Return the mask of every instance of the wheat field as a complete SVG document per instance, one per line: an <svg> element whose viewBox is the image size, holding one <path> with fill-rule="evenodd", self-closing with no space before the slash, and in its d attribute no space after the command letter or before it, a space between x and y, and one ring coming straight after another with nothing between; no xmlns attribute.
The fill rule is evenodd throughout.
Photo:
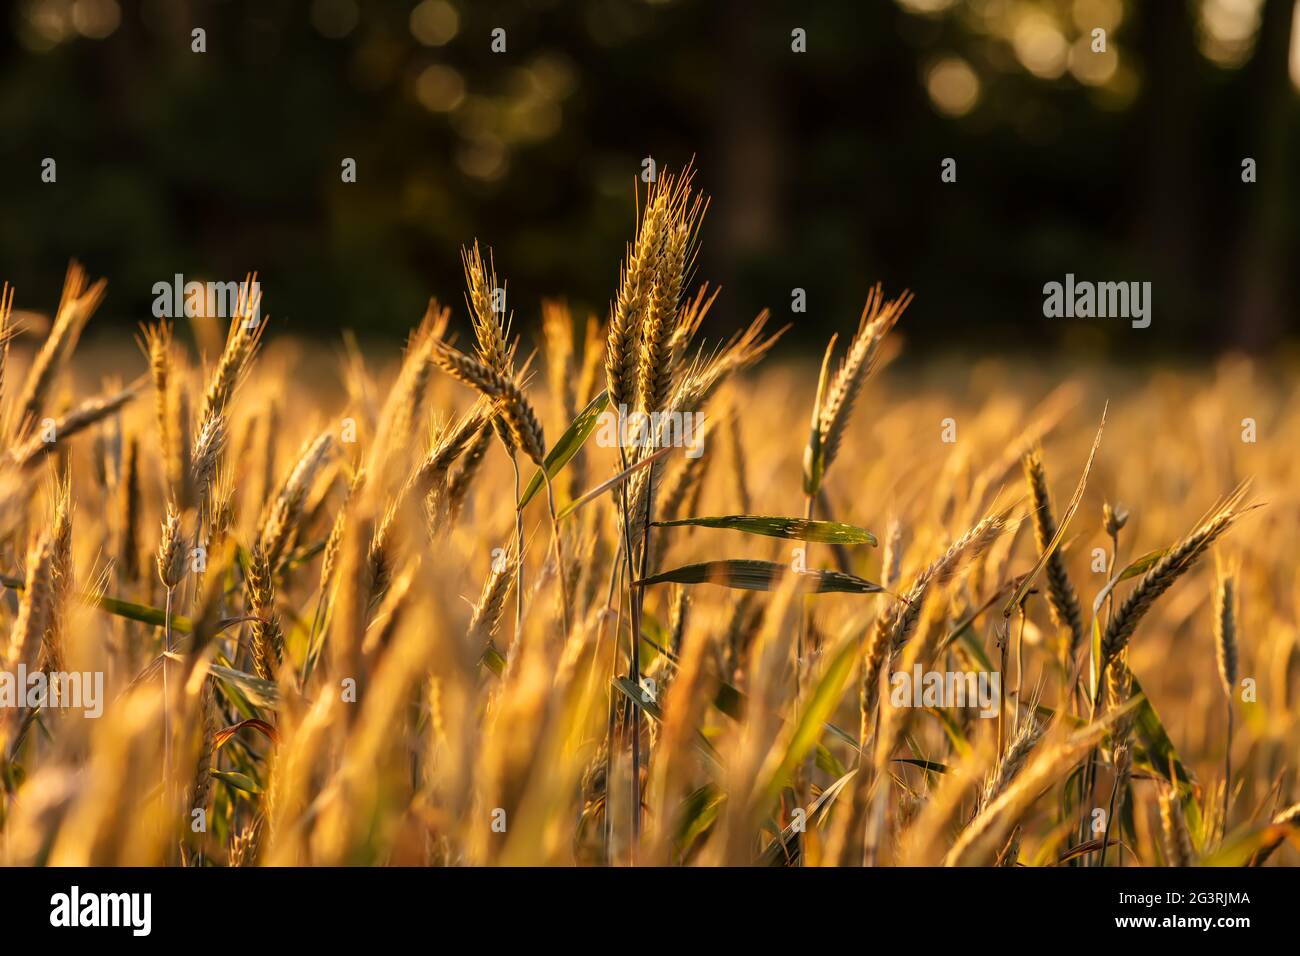
<svg viewBox="0 0 1300 956"><path fill-rule="evenodd" d="M137 350L95 355L76 345L107 291L74 264L48 324L3 299L0 673L0 860L9 865L908 865L1089 866L1285 865L1300 860L1300 669L1294 529L1300 525L1300 396L1286 372L1228 356L1207 367L1125 369L984 358L910 365L905 347L925 295L865 287L862 317L846 316L820 368L793 359L768 316L718 342L698 334L715 296L693 268L707 204L689 174L662 177L637 199L634 229L603 321L548 301L536 316L502 309L505 264L474 242L464 252L466 288L430 305L400 355L364 351L348 336L334 350L277 335L249 280L239 315L143 324ZM101 712L24 694L18 673L102 679ZM910 677L951 677L930 699ZM992 691L984 702L951 698L956 686ZM38 292L6 275L34 311Z"/></svg>

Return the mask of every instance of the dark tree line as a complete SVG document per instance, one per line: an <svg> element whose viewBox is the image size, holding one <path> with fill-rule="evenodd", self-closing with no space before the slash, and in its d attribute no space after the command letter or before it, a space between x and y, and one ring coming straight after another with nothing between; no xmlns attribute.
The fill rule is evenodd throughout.
<svg viewBox="0 0 1300 956"><path fill-rule="evenodd" d="M152 283L177 272L218 279L261 270L270 313L298 332L347 325L391 335L407 328L430 292L459 301L458 246L476 237L494 247L522 322L533 322L539 295L567 294L578 306L604 312L632 219L631 185L645 155L675 167L694 157L701 183L713 196L698 275L725 286L715 323L730 326L767 305L811 345L853 319L871 281L919 293L909 324L917 348L1074 345L1136 353L1242 347L1263 351L1297 330L1296 240L1300 209L1293 152L1300 102L1287 74L1294 3L1266 0L1254 52L1240 69L1222 70L1200 55L1189 2L1131 2L1112 40L1139 77L1139 95L1123 110L1102 109L1081 84L993 66L998 39L975 32L960 6L939 17L915 17L888 0L797 5L767 0L459 2L459 33L445 47L423 47L410 33L410 4L361 0L357 27L333 40L313 28L307 2L122 3L122 23L107 40L71 39L39 52L24 40L23 4L7 7L0 49L0 275L19 285L20 307L50 307L69 256L112 280L106 314L131 322L144 316ZM1041 286L1069 272L1100 280L1152 280L1156 318L1148 335L1125 335L1121 325L1069 328L1043 320ZM981 78L981 100L968 116L950 120L931 108L922 80L928 62L946 53L965 57ZM542 137L514 137L510 125L538 102L530 84L543 75L568 77L552 103L560 121ZM435 64L461 76L467 101L449 114L429 110L416 93L418 77ZM58 158L57 186L39 183L42 157ZM507 28L508 53L490 52L489 30ZM340 183L341 158L357 159L358 183ZM794 287L808 291L808 313L789 315ZM940 183L942 158L957 158L958 182ZM190 52L192 26L207 29L207 53ZM807 30L808 53L790 51L790 29ZM1241 160L1257 160L1258 183L1241 183Z"/></svg>

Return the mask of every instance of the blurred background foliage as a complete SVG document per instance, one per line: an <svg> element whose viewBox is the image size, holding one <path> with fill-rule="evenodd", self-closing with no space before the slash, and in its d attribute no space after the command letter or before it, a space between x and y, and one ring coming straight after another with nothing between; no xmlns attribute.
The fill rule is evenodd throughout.
<svg viewBox="0 0 1300 956"><path fill-rule="evenodd" d="M795 4L764 0L213 0L15 0L0 15L0 276L18 286L18 308L51 310L69 257L111 280L100 324L148 318L154 283L174 276L225 281L259 269L268 312L279 329L336 340L338 327L398 337L418 319L429 294L460 305L459 245L475 238L493 247L518 323L534 328L540 297L564 295L582 312L606 313L633 220L633 187L645 156L676 169L694 156L700 185L713 196L697 276L723 285L712 331L728 330L766 306L795 326L791 344L818 349L828 329L849 328L872 281L918 292L906 326L912 352L991 347L1113 356L1275 349L1297 333L1300 172L1291 148L1300 124L1300 21L1296 0L852 0ZM1121 320L1044 320L1041 286L1070 272L1081 279L1153 282L1154 325L1137 335ZM791 315L791 289L807 289L807 314ZM40 162L57 159L57 185L40 183ZM958 160L957 183L939 181L944 157ZM358 183L339 181L344 157L357 160ZM1242 158L1258 161L1258 183L1242 183ZM506 29L507 52L490 51L492 28ZM791 52L792 29L807 30L807 53ZM193 28L206 30L206 54L190 52ZM1106 30L1106 53L1090 49L1095 28Z"/></svg>

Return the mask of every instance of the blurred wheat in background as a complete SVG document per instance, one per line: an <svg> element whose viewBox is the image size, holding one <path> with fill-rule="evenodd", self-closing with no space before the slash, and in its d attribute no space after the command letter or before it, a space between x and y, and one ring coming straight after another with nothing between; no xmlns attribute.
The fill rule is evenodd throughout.
<svg viewBox="0 0 1300 956"><path fill-rule="evenodd" d="M107 288L74 265L47 329L3 299L3 460L0 465L1 670L104 674L103 716L20 701L0 709L0 857L6 864L283 865L703 864L844 865L1237 865L1296 862L1300 716L1295 554L1300 413L1294 382L1228 358L1209 371L1080 369L1063 381L1017 363L935 364L904 377L889 368L905 338L911 295L868 288L861 320L828 346L820 372L784 358L765 314L723 343L703 343L698 330L715 296L692 275L705 201L685 175L662 175L643 197L606 321L573 315L562 301L512 322L490 251L467 248L465 314L431 303L395 368L347 340L338 354L276 334L251 295L223 336L210 319L143 327L139 353L107 359L74 351ZM994 720L968 706L899 706L890 675L915 669L1000 675ZM595 438L600 417L659 413L705 414L703 455L691 456L661 433L616 448ZM1258 441L1243 441L1244 418L1258 424ZM338 387L318 367L337 360Z"/></svg>

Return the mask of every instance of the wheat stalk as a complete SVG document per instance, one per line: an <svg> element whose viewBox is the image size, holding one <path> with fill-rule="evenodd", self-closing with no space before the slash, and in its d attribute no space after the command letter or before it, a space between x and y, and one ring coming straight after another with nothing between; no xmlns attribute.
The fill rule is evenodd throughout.
<svg viewBox="0 0 1300 956"><path fill-rule="evenodd" d="M1050 555L1044 568L1048 585L1048 602L1053 620L1068 633L1066 660L1073 662L1084 639L1084 628L1077 595L1069 578L1061 548L1056 548ZM1032 504L1031 515L1034 531L1040 554L1047 550L1057 534L1057 526L1052 510L1051 500L1041 453L1035 450L1024 457L1024 470Z"/></svg>
<svg viewBox="0 0 1300 956"><path fill-rule="evenodd" d="M278 565L291 538L296 531L302 515L305 500L318 474L333 452L333 436L326 430L304 447L288 477L281 488L262 523L258 538L258 545L272 568Z"/></svg>
<svg viewBox="0 0 1300 956"><path fill-rule="evenodd" d="M872 371L884 339L913 299L909 291L892 300L885 301L881 286L876 285L869 294L860 317L859 326L839 367L831 378L815 412L816 439L820 457L819 473L824 474L836 458L855 405L864 383ZM820 484L819 475L810 488L805 488L809 495L815 494Z"/></svg>
<svg viewBox="0 0 1300 956"><path fill-rule="evenodd" d="M1115 615L1103 633L1101 643L1100 678L1110 662L1126 647L1139 623L1156 600L1180 577L1187 572L1214 542L1219 539L1247 509L1240 507L1246 491L1243 486L1190 533L1168 550L1144 576L1116 610Z"/></svg>
<svg viewBox="0 0 1300 956"><path fill-rule="evenodd" d="M253 662L257 675L265 680L272 681L276 680L283 653L283 634L274 608L275 592L272 566L270 557L260 545L253 548L247 570L246 591L248 613L254 617L250 627Z"/></svg>
<svg viewBox="0 0 1300 956"><path fill-rule="evenodd" d="M75 348L82 331L103 300L107 283L102 278L86 289L86 272L75 261L68 267L61 299L52 328L33 361L17 403L19 411L17 435L24 438L32 429L44 410L54 378Z"/></svg>
<svg viewBox="0 0 1300 956"><path fill-rule="evenodd" d="M1159 803L1162 839L1167 860L1170 866L1185 867L1193 865L1194 855L1181 801L1175 789L1170 786L1165 786L1160 789L1158 799Z"/></svg>
<svg viewBox="0 0 1300 956"><path fill-rule="evenodd" d="M1238 674L1238 649L1236 615L1236 581L1234 576L1221 568L1215 593L1214 606L1214 622L1216 657L1219 674L1225 697L1227 727L1226 732L1222 816L1222 828L1224 833L1228 831L1232 773L1232 746L1234 713L1232 705Z"/></svg>
<svg viewBox="0 0 1300 956"><path fill-rule="evenodd" d="M988 515L968 531L914 578L910 586L892 612L878 616L864 650L860 702L860 739L865 741L869 735L871 716L876 700L876 683L881 667L902 648L915 628L925 600L932 589L942 587L956 575L966 563L981 555L1007 528L1006 515Z"/></svg>
<svg viewBox="0 0 1300 956"><path fill-rule="evenodd" d="M990 801L961 833L943 860L945 866L963 866L978 865L992 859L1004 845L1013 827L1049 783L1056 780L1090 750L1103 733L1105 724L1097 723L1074 733L1050 746L1041 747L1000 793Z"/></svg>
<svg viewBox="0 0 1300 956"><path fill-rule="evenodd" d="M138 386L133 385L114 394L87 400L63 416L48 424L48 433L45 428L26 441L10 449L10 459L19 468L31 467L56 448L59 441L68 438L113 415L135 397Z"/></svg>

